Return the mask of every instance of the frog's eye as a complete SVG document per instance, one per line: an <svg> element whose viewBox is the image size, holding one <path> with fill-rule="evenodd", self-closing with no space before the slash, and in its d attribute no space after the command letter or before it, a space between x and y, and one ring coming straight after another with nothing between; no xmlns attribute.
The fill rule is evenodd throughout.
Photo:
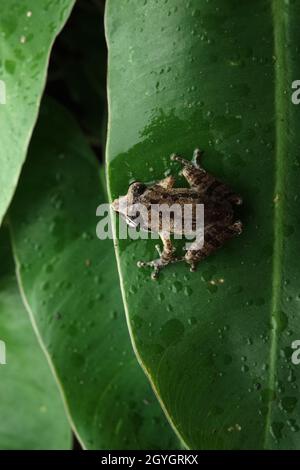
<svg viewBox="0 0 300 470"><path fill-rule="evenodd" d="M130 184L128 191L128 196L130 199L131 203L134 203L139 196L142 195L146 188L146 185L142 183L138 182L134 182Z"/></svg>

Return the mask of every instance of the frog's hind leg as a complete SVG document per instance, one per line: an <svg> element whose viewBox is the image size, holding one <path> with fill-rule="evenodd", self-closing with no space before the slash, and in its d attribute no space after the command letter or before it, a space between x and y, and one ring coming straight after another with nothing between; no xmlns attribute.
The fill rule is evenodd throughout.
<svg viewBox="0 0 300 470"><path fill-rule="evenodd" d="M216 179L214 179L214 181L208 187L206 191L206 195L221 200L226 200L235 205L242 205L243 201L241 196L237 194L228 187L228 186Z"/></svg>
<svg viewBox="0 0 300 470"><path fill-rule="evenodd" d="M227 227L214 226L205 231L205 239L202 248L197 250L193 243L186 253L184 258L186 262L190 265L190 270L195 271L198 263L207 257L214 252L219 248L228 240L242 233L242 223L239 221L237 221L231 225Z"/></svg>
<svg viewBox="0 0 300 470"><path fill-rule="evenodd" d="M163 250L161 250L159 245L155 245L160 257L157 259L147 262L140 261L137 263L138 267L150 267L154 268L151 277L156 280L160 271L169 264L180 260L175 256L175 249L170 239L165 237L161 234L159 234L162 240L163 244Z"/></svg>
<svg viewBox="0 0 300 470"><path fill-rule="evenodd" d="M195 149L193 157L193 161L188 161L175 154L171 155L171 160L177 161L183 165L182 173L192 188L196 188L199 192L204 194L209 197L210 196L219 199L227 199L231 204L242 205L242 198L231 190L227 185L218 180L212 175L208 173L205 169L201 167L201 159L204 152L198 149Z"/></svg>

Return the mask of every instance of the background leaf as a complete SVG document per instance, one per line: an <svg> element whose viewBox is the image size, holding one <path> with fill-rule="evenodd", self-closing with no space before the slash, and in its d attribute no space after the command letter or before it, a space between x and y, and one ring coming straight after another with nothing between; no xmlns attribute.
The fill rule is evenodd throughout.
<svg viewBox="0 0 300 470"><path fill-rule="evenodd" d="M77 0L71 15L65 27L56 42L51 55L47 85L47 94L49 94L69 109L76 118L82 128L89 143L97 153L97 156L102 156L102 145L105 141L106 121L106 46L103 21L104 11L104 2L100 0L93 1Z"/></svg>
<svg viewBox="0 0 300 470"><path fill-rule="evenodd" d="M1 92L4 82L6 91L6 104L0 104L0 139L1 143L0 162L1 166L0 179L1 194L0 205L0 224L15 190L22 165L26 156L27 148L37 115L41 96L44 86L50 51L54 40L67 19L75 0L25 0L21 2L14 1L0 0L0 9L1 13L0 22L1 43L0 50L0 79L2 83Z"/></svg>
<svg viewBox="0 0 300 470"><path fill-rule="evenodd" d="M159 179L170 172L175 175L180 168L170 165L169 154L177 152L190 159L195 147L206 150L203 166L244 196L244 209L237 216L246 224L243 235L203 262L196 273L189 273L187 266L175 265L165 270L157 283L151 282L148 271L140 271L135 267L138 259L149 260L155 257L154 242L119 240L117 252L129 325L134 344L146 372L164 404L169 419L190 448L204 449L295 449L300 447L300 433L298 388L300 383L299 369L291 363L291 342L299 337L299 236L298 202L299 198L299 111L291 104L290 85L299 74L299 5L294 2L267 1L243 2L235 0L200 0L163 2L129 0L121 5L117 0L109 0L106 19L109 53L109 78L110 112L108 154L109 189L112 199L127 192L130 180L148 182Z"/></svg>
<svg viewBox="0 0 300 470"><path fill-rule="evenodd" d="M33 331L26 311L22 303L17 284L7 231L2 230L0 236L1 251L0 262L1 269L0 276L0 340L6 343L6 365L0 365L0 450L38 450L69 449L71 445L71 434L69 425L65 416L63 404L45 357L42 352Z"/></svg>
<svg viewBox="0 0 300 470"><path fill-rule="evenodd" d="M77 434L82 444L89 449L171 449L178 447L178 441L169 426L137 362L129 341L121 299L111 240L100 241L96 237L96 208L104 199L95 158L69 114L51 101L42 110L40 119L10 215L15 257L17 261L19 278L32 318L54 367L65 396Z"/></svg>

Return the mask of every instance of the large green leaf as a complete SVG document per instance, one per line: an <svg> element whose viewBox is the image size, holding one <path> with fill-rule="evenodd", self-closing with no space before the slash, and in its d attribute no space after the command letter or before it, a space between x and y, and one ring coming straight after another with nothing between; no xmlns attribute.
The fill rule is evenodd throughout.
<svg viewBox="0 0 300 470"><path fill-rule="evenodd" d="M0 78L1 82L0 91L0 140L1 144L0 157L1 172L0 179L1 196L0 201L0 223L12 198L26 154L28 145L38 112L39 105L44 86L50 51L55 38L66 21L75 0L25 0L21 2L4 0L0 0L0 32L1 36L0 55Z"/></svg>
<svg viewBox="0 0 300 470"><path fill-rule="evenodd" d="M298 2L269 1L201 0L159 2L130 0L121 4L116 0L108 0L107 29L109 52L109 75L110 113L108 155L108 175L111 198L126 193L131 180L152 181L163 177L166 170L176 174L179 168L170 165L169 155L176 151L190 159L195 146L205 150L204 166L242 194L245 204L240 214L245 226L243 235L203 262L196 273L189 273L187 265L175 265L165 270L157 282L151 282L148 271L136 269L136 261L155 258L154 241L120 240L117 249L120 272L131 335L140 360L165 408L168 418L189 447L222 449L300 448L300 403L298 397L300 369L291 364L291 342L299 337L299 234L300 222L298 212L300 164L298 128L300 124L299 111L291 102L290 85L300 73L299 30L300 9Z"/></svg>
<svg viewBox="0 0 300 470"><path fill-rule="evenodd" d="M69 449L71 445L71 434L69 425L65 415L62 400L44 355L41 350L31 326L27 313L22 303L14 271L14 267L7 234L1 230L0 239L1 249L0 264L1 268L0 277L0 340L5 343L6 355L6 364L0 365L0 450L24 450Z"/></svg>
<svg viewBox="0 0 300 470"><path fill-rule="evenodd" d="M18 275L31 316L51 360L62 388L78 436L83 445L90 449L108 448L113 449L173 448L178 446L176 437L169 427L152 391L136 361L128 336L119 287L119 283L111 240L98 241L95 231L97 222L96 209L99 204L104 202L96 160L69 114L50 101L42 110L41 116L10 214L13 236L14 251L18 266Z"/></svg>

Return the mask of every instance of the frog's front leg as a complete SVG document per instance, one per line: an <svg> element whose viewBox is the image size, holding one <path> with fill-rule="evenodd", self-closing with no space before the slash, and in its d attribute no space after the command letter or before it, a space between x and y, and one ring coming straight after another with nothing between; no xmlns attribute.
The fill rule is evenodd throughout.
<svg viewBox="0 0 300 470"><path fill-rule="evenodd" d="M205 231L205 238L203 246L201 249L195 249L194 242L191 246L187 251L184 258L186 262L190 265L190 270L195 271L198 263L207 257L219 248L228 240L242 233L242 223L239 221L237 221L231 225L226 227L218 226L214 226Z"/></svg>
<svg viewBox="0 0 300 470"><path fill-rule="evenodd" d="M170 239L160 233L160 237L163 243L163 250L161 250L159 245L156 245L156 248L160 256L159 258L151 261L147 262L140 261L137 263L138 267L150 267L154 268L151 277L156 280L159 274L160 270L167 266L169 264L178 260L175 255L175 249Z"/></svg>

